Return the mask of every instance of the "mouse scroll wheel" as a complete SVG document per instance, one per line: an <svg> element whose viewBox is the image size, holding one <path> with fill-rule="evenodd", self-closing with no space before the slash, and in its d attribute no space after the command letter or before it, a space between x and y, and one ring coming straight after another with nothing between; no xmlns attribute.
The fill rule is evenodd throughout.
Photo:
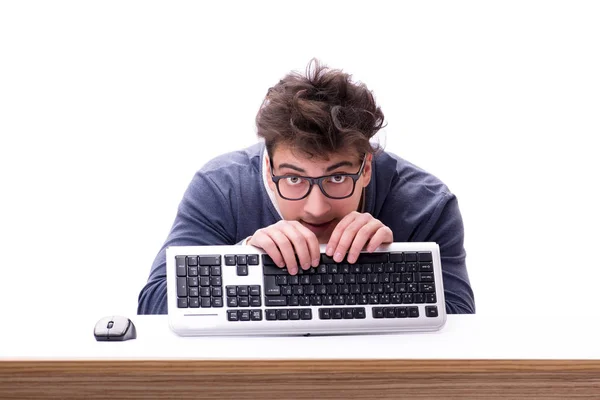
<svg viewBox="0 0 600 400"><path fill-rule="evenodd" d="M113 321L109 321L107 325L107 328L110 329L113 327L114 323Z"/></svg>

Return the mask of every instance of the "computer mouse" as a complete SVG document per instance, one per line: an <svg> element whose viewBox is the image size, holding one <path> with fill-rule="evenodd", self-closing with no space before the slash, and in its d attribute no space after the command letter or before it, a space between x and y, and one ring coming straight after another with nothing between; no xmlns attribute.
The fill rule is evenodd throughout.
<svg viewBox="0 0 600 400"><path fill-rule="evenodd" d="M137 335L135 326L131 320L123 316L113 315L101 319L97 323L94 329L94 335L97 341L123 341L132 339L136 339Z"/></svg>

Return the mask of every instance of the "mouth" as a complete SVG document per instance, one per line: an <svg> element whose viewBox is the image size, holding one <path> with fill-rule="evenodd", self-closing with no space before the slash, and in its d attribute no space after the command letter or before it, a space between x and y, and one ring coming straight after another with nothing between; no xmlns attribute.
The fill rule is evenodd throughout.
<svg viewBox="0 0 600 400"><path fill-rule="evenodd" d="M300 222L305 226L315 233L319 233L325 231L332 224L333 220L328 221L323 223L310 223L306 221L302 220Z"/></svg>

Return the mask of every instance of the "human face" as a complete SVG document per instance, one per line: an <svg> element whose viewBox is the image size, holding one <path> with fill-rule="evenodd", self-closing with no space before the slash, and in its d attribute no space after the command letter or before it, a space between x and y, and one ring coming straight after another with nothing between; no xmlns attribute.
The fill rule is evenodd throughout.
<svg viewBox="0 0 600 400"><path fill-rule="evenodd" d="M320 243L327 243L331 234L341 219L349 213L358 209L364 187L369 184L371 176L371 155L367 154L362 174L356 182L353 194L349 197L342 199L331 199L324 195L317 185L313 186L308 196L300 200L288 200L281 197L271 177L271 160L267 159L266 167L267 181L274 194L284 220L297 220L316 235ZM284 145L278 145L273 151L273 175L293 175L313 177L340 174L356 174L362 164L362 159L358 153L347 152L331 154L328 158L314 159L303 158Z"/></svg>

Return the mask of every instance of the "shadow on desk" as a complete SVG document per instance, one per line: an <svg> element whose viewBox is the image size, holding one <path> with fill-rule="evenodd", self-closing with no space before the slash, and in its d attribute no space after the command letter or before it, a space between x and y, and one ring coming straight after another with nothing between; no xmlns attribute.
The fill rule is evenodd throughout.
<svg viewBox="0 0 600 400"><path fill-rule="evenodd" d="M533 397L556 399L597 399L600 395L600 361L540 360L264 360L217 361L213 360L96 361L0 361L0 398L121 399L140 399L163 398L186 399L393 399L408 398L429 399L520 399Z"/></svg>

